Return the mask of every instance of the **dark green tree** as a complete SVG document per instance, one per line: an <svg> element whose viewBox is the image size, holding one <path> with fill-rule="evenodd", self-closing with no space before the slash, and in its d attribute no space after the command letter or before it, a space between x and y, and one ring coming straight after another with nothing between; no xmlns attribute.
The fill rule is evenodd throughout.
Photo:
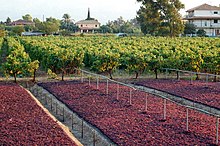
<svg viewBox="0 0 220 146"><path fill-rule="evenodd" d="M5 25L8 25L12 22L10 18L8 16L5 23L7 24Z"/></svg>
<svg viewBox="0 0 220 146"><path fill-rule="evenodd" d="M27 15L22 16L23 20L30 21L32 21L32 16L29 14L25 14Z"/></svg>
<svg viewBox="0 0 220 146"><path fill-rule="evenodd" d="M22 32L24 32L25 31L23 26L15 26L12 28L12 32L16 35L17 35L21 36Z"/></svg>
<svg viewBox="0 0 220 146"><path fill-rule="evenodd" d="M169 33L166 35L172 36L170 37L176 36L182 33L184 28L184 26L181 20L180 9L184 8L184 4L183 4L178 0L137 0L137 1L142 3L142 5L137 13L137 19L141 25L141 29L144 34L148 34L155 35L159 34L158 32L161 28L159 27L164 27L166 26L169 30ZM164 23L168 24L164 25Z"/></svg>
<svg viewBox="0 0 220 146"><path fill-rule="evenodd" d="M206 31L203 29L199 29L197 32L197 36L202 37L206 36Z"/></svg>
<svg viewBox="0 0 220 146"><path fill-rule="evenodd" d="M189 23L185 23L184 32L184 34L196 34L196 26L193 24Z"/></svg>

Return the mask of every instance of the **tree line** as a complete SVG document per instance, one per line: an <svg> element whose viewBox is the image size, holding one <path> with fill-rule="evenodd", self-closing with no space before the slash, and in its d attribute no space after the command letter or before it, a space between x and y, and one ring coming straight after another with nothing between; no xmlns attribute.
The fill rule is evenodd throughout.
<svg viewBox="0 0 220 146"><path fill-rule="evenodd" d="M141 3L140 9L137 12L136 18L129 20L124 20L121 16L115 20L110 20L105 24L100 27L99 33L118 33L141 34L155 36L168 36L173 37L178 36L181 34L198 34L198 36L205 36L205 30L200 30L196 31L196 27L192 24L184 23L180 14L179 11L185 7L179 0L136 0ZM69 14L64 14L61 20L52 17L46 18L46 21L41 21L37 18L33 19L30 14L27 14L21 17L24 20L31 21L35 23L35 25L15 26L9 26L12 21L8 16L5 22L0 22L0 36L4 36L7 31L9 35L21 35L21 32L28 31L40 31L44 33L49 35L51 34L58 33L62 35L69 35L72 33L78 32L79 28L76 25L74 21Z"/></svg>

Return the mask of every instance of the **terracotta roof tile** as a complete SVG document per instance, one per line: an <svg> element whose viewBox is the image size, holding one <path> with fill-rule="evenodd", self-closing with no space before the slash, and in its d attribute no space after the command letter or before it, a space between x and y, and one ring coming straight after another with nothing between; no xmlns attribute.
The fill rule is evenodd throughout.
<svg viewBox="0 0 220 146"><path fill-rule="evenodd" d="M220 10L220 7L214 6L209 5L205 3L206 4L203 4L201 5L188 10L185 12L190 12L196 10Z"/></svg>

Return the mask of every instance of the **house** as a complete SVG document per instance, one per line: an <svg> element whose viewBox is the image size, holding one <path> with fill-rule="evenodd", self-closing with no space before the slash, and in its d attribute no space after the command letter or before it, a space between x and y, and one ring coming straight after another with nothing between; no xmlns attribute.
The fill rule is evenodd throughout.
<svg viewBox="0 0 220 146"><path fill-rule="evenodd" d="M19 19L19 20L14 21L10 23L11 26L15 26L20 25L24 26L27 25L33 25L34 27L35 23L34 22L26 20Z"/></svg>
<svg viewBox="0 0 220 146"><path fill-rule="evenodd" d="M186 11L187 13L186 17L183 19L188 21L187 22L195 25L197 30L202 29L206 31L206 35L209 36L220 36L220 6L213 6L206 4L202 4L202 5L195 7Z"/></svg>
<svg viewBox="0 0 220 146"><path fill-rule="evenodd" d="M88 8L88 14L87 19L78 21L77 23L76 21L76 25L79 27L81 33L93 33L97 32L100 28L100 24L101 25L98 21L98 20L95 19L90 17L90 11Z"/></svg>

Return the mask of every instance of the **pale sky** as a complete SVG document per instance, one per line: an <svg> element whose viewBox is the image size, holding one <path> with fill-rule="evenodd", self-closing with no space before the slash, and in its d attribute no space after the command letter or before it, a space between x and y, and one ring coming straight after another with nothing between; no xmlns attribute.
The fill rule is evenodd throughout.
<svg viewBox="0 0 220 146"><path fill-rule="evenodd" d="M13 20L21 19L24 14L30 14L34 18L38 18L43 21L43 14L44 18L53 17L58 19L62 19L63 14L68 13L74 21L78 21L86 18L88 9L90 7L91 17L98 19L102 24L106 24L110 20L114 20L122 16L126 20L130 19L135 18L137 12L141 4L135 1L137 0L0 0L0 21L6 21L6 18L9 17ZM185 9L181 11L181 14L184 15L186 10L205 3L217 6L220 4L220 0L179 0L185 5Z"/></svg>

